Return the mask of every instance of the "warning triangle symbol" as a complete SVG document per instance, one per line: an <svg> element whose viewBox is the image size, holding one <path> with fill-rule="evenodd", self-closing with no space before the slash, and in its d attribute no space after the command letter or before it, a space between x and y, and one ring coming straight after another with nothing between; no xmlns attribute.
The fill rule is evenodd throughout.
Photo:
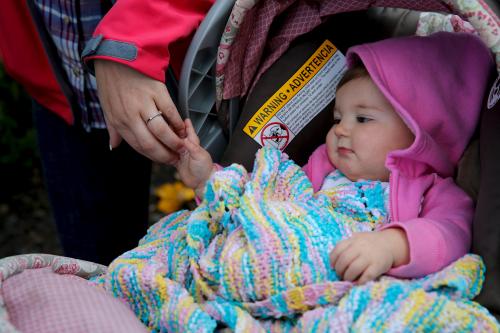
<svg viewBox="0 0 500 333"><path fill-rule="evenodd" d="M250 132L250 134L254 134L252 133L258 128L255 126L249 126L249 128L248 128Z"/></svg>

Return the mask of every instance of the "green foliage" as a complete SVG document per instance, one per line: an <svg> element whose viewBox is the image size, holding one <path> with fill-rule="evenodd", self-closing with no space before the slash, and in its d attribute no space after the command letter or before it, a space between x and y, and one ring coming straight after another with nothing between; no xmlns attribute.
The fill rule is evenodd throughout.
<svg viewBox="0 0 500 333"><path fill-rule="evenodd" d="M30 182L33 174L33 169L39 167L38 156L36 146L36 136L33 128L30 98L26 94L21 86L14 81L6 74L0 63L0 185L0 198L6 195L12 194L13 190L20 190Z"/></svg>

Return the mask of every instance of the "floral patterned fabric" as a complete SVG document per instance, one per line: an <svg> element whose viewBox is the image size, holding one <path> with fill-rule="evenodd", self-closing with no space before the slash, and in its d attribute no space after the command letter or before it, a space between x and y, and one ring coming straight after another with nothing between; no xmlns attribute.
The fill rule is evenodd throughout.
<svg viewBox="0 0 500 333"><path fill-rule="evenodd" d="M147 329L136 317L128 306L104 291L94 287L88 280L71 274L59 274L52 271L51 267L35 269L28 269L7 279L2 285L2 296L8 311L10 322L20 331L24 333L69 333L147 333Z"/></svg>
<svg viewBox="0 0 500 333"><path fill-rule="evenodd" d="M28 269L51 268L54 273L61 274L66 274L78 276L84 278L88 278L95 275L101 274L105 271L106 267L102 265L81 260L45 254L28 254L9 257L0 259L0 290L2 289L6 280ZM0 293L0 332L11 333L15 333L19 332L9 320L9 316L3 296L3 293Z"/></svg>
<svg viewBox="0 0 500 333"><path fill-rule="evenodd" d="M500 72L500 20L483 0L455 0L399 1L395 0L377 1L325 1L318 3L308 1L292 0L282 1L272 0L260 2L256 0L237 0L223 34L219 48L216 70L216 90L217 106L224 99L246 95L254 82L284 53L294 38L313 29L320 24L325 17L338 13L375 7L397 7L425 11L436 11L453 13L458 15L446 15L438 14L422 16L417 33L423 35L443 30L471 32L471 26L496 56L497 67ZM282 26L271 34L270 29L274 18L287 10L286 22ZM262 59L266 47L267 58ZM461 18L467 20L470 24L465 23Z"/></svg>
<svg viewBox="0 0 500 333"><path fill-rule="evenodd" d="M483 0L443 0L452 10L463 18L467 20L468 24L455 15L440 15L435 12L431 19L429 14L421 16L417 30L417 34L422 35L427 35L439 31L454 31L473 32L479 35L484 42L492 51L495 56L497 66L497 70L500 74L500 19L489 7Z"/></svg>

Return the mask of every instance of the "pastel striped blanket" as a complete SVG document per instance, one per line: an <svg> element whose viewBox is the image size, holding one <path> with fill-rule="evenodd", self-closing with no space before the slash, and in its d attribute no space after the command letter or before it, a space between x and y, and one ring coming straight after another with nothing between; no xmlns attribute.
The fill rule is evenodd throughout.
<svg viewBox="0 0 500 333"><path fill-rule="evenodd" d="M313 331L358 332L499 332L498 324L485 308L471 300L479 293L483 280L484 266L479 256L467 255L441 271L421 279L401 280L387 277L359 286L340 280L329 264L328 255L337 242L360 228L359 221L336 211L327 191L314 194L311 184L301 169L278 150L263 148L257 154L253 172L250 176L242 166L234 165L217 172L208 183L204 200L193 212L181 211L167 216L154 225L136 248L117 258L109 267L107 273L95 279L95 283L127 302L144 324L155 332L213 332L226 327L235 332L309 332Z"/></svg>

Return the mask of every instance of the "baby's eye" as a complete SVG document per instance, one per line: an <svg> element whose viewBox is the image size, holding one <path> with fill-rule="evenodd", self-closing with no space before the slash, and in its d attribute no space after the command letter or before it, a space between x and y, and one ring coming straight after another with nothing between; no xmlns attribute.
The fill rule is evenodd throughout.
<svg viewBox="0 0 500 333"><path fill-rule="evenodd" d="M357 122L361 123L365 123L371 120L372 120L372 119L362 116L357 116L356 118Z"/></svg>
<svg viewBox="0 0 500 333"><path fill-rule="evenodd" d="M341 121L341 116L339 112L335 111L333 113L333 124L336 125L340 123Z"/></svg>

